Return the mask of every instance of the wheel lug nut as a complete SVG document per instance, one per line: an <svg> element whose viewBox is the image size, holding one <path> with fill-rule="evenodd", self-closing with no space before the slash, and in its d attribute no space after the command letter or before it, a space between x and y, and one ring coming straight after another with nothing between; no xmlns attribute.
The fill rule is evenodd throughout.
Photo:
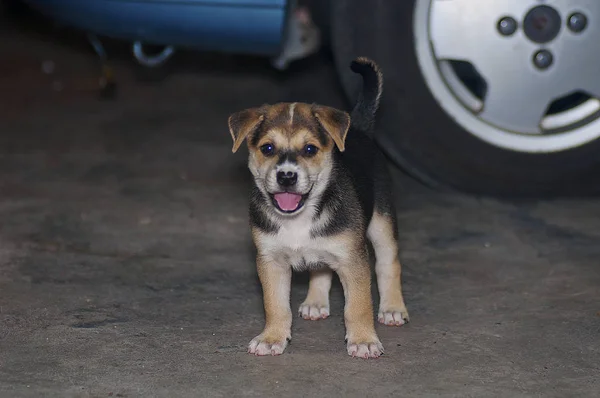
<svg viewBox="0 0 600 398"><path fill-rule="evenodd" d="M568 23L567 24L570 30L575 33L579 33L583 31L587 26L587 17L583 14L579 12L578 12L571 14L568 19Z"/></svg>
<svg viewBox="0 0 600 398"><path fill-rule="evenodd" d="M502 17L504 18L500 19L497 25L497 28L500 34L504 36L509 36L515 33L517 29L517 22L514 18L510 17Z"/></svg>
<svg viewBox="0 0 600 398"><path fill-rule="evenodd" d="M546 69L552 65L553 61L553 56L551 52L547 50L539 50L539 51L535 53L533 58L533 62L536 67L540 69Z"/></svg>

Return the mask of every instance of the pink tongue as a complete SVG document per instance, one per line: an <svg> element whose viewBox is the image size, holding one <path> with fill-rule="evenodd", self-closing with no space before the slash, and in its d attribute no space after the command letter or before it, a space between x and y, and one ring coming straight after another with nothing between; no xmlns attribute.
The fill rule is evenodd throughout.
<svg viewBox="0 0 600 398"><path fill-rule="evenodd" d="M284 192L286 193L278 193L274 195L274 197L280 209L284 211L291 211L295 210L298 206L302 198L302 196L298 194L290 193Z"/></svg>

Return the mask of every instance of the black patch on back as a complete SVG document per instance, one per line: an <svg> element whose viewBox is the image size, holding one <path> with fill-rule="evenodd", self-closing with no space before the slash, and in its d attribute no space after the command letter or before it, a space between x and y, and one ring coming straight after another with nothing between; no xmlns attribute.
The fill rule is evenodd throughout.
<svg viewBox="0 0 600 398"><path fill-rule="evenodd" d="M375 181L379 176L375 175L375 167L376 153L378 149L372 139L365 135L362 131L351 128L347 136L345 144L345 151L339 155L344 168L348 171L360 203L363 217L365 217L366 225L370 222L375 205Z"/></svg>
<svg viewBox="0 0 600 398"><path fill-rule="evenodd" d="M351 127L345 143L346 150L342 153L335 148L333 154L334 166L330 180L330 184L324 192L317 209L315 220L327 211L332 213L331 219L326 226L312 233L313 237L334 235L350 228L358 228L362 224L366 229L372 218L374 210L391 218L393 224L394 234L397 240L397 220L392 195L392 183L384 156L373 140L363 132Z"/></svg>
<svg viewBox="0 0 600 398"><path fill-rule="evenodd" d="M393 189L392 180L384 154L380 152L375 154L374 169L374 205L377 212L390 218L392 223L394 240L398 241L398 225L396 209L393 199Z"/></svg>

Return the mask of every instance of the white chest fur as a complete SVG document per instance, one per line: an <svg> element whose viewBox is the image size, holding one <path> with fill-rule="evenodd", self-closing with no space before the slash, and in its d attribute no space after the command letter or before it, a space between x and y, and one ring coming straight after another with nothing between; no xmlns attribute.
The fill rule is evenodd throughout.
<svg viewBox="0 0 600 398"><path fill-rule="evenodd" d="M261 252L280 265L288 265L299 271L326 265L334 269L347 257L347 250L344 240L336 236L328 237L311 237L311 230L315 228L310 212L305 211L297 217L284 220L280 225L278 234L259 234Z"/></svg>

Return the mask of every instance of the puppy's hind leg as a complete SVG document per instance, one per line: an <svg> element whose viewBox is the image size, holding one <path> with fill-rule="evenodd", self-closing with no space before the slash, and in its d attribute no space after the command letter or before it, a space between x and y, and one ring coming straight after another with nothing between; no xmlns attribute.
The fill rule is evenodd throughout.
<svg viewBox="0 0 600 398"><path fill-rule="evenodd" d="M300 316L307 320L314 320L325 319L330 315L329 304L329 293L331 286L333 271L327 267L310 272L310 277L308 293L306 299L300 306L298 311Z"/></svg>
<svg viewBox="0 0 600 398"><path fill-rule="evenodd" d="M380 302L378 314L378 321L383 324L393 326L400 326L409 321L409 316L403 298L401 283L401 265L399 261L398 254L397 234L395 228L396 223L392 215L383 214L375 209L373 217L368 227L367 235L373 246L376 258L376 264L375 268L376 272L378 288L380 295Z"/></svg>

